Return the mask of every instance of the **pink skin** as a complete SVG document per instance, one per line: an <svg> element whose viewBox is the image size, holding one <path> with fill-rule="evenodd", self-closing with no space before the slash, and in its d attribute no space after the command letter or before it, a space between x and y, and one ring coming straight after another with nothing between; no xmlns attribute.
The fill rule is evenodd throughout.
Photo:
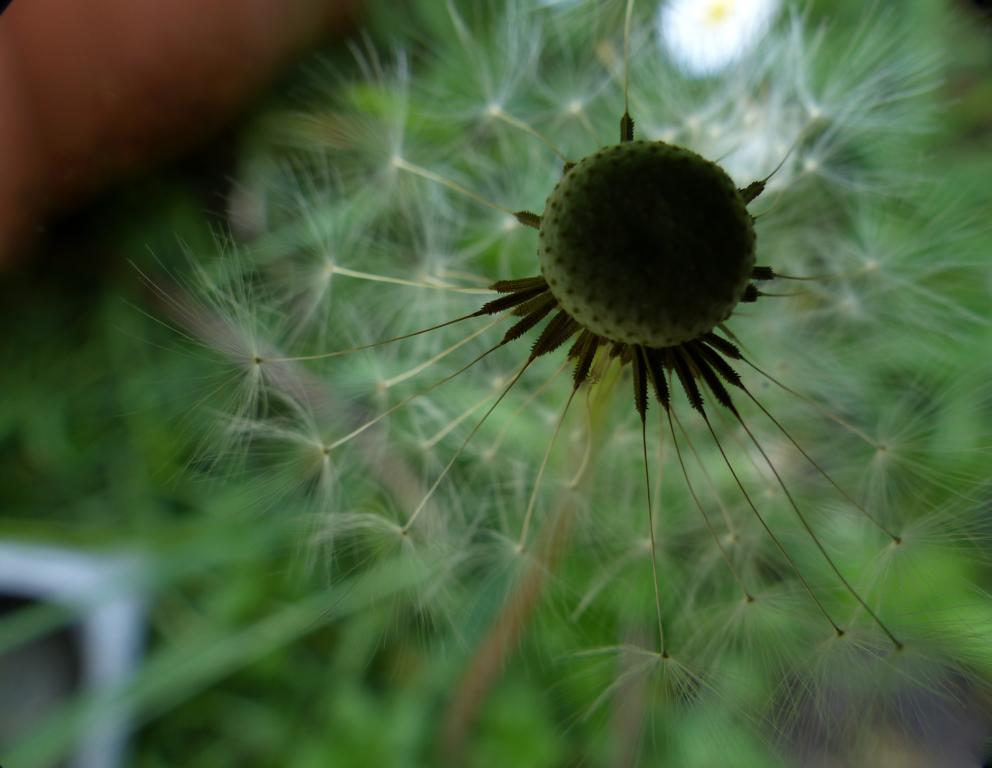
<svg viewBox="0 0 992 768"><path fill-rule="evenodd" d="M300 49L327 35L340 34L351 25L360 0L128 0L15 0L0 18L0 267L28 251L32 233L48 214L68 207L103 186L149 164L178 155L210 135Z"/></svg>

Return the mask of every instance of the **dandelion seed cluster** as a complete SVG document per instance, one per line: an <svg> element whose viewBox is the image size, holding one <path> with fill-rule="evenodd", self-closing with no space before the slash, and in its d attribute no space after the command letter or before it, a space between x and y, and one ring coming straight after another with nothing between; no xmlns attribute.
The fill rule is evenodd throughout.
<svg viewBox="0 0 992 768"><path fill-rule="evenodd" d="M202 269L206 301L177 309L186 326L223 353L240 385L217 429L219 467L271 478L272 505L307 509L329 562L346 569L396 554L428 563L433 577L412 606L435 637L460 628L467 647L509 623L516 644L538 618L560 627L574 668L589 664L596 695L565 674L581 714L598 713L633 682L642 687L638 716L665 734L652 749L709 764L732 748L766 766L769 735L784 753L870 754L871 727L911 730L893 704L910 696L968 696L992 660L974 632L992 617L988 603L969 598L967 584L982 574L980 552L957 552L963 572L928 584L943 546L956 546L982 493L979 426L950 465L927 428L943 413L963 409L988 422L989 392L977 379L937 378L920 364L990 337L965 215L900 163L924 136L937 71L893 17L868 16L858 33L838 43L801 14L776 14L772 3L710 3L749 16L729 69L671 42L692 32L677 16L684 3L635 3L624 40L624 3L510 1L490 4L414 3L406 39L355 50L360 77L342 79L309 110L272 119L274 152L249 158L240 190L257 217L215 273ZM462 619L499 582L505 607L469 630ZM618 143L626 79L638 140ZM673 254L656 273L638 266L658 242ZM832 735L822 744L801 738L812 720ZM941 622L940 611L951 605L969 620ZM561 652L532 638L521 652Z"/></svg>

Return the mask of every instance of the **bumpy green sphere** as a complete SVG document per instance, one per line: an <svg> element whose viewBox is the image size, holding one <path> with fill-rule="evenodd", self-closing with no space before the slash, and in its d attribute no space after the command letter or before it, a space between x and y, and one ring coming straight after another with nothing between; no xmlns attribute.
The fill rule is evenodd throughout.
<svg viewBox="0 0 992 768"><path fill-rule="evenodd" d="M563 309L589 330L610 340L653 347L672 346L700 336L730 316L748 284L755 261L755 233L746 205L730 177L717 165L688 150L659 142L634 141L607 147L581 160L561 179L547 200L541 223L539 255L542 273Z"/></svg>

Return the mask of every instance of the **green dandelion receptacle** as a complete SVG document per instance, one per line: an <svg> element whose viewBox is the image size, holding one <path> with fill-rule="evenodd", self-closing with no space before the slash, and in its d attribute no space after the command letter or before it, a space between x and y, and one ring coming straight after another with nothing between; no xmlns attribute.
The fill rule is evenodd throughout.
<svg viewBox="0 0 992 768"><path fill-rule="evenodd" d="M743 197L727 174L715 164L686 149L659 142L633 141L607 147L575 164L564 175L548 199L541 222L539 252L541 271L558 302L574 319L593 332L609 340L652 347L667 347L697 338L728 318L751 280L755 259L755 234Z"/></svg>

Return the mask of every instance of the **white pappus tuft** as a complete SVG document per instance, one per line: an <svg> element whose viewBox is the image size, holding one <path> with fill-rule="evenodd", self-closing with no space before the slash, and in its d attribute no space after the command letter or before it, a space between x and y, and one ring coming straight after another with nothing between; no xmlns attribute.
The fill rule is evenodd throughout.
<svg viewBox="0 0 992 768"><path fill-rule="evenodd" d="M668 0L660 5L657 21L658 34L666 50L684 71L693 76L712 75L728 67L760 44L779 11L780 0Z"/></svg>

